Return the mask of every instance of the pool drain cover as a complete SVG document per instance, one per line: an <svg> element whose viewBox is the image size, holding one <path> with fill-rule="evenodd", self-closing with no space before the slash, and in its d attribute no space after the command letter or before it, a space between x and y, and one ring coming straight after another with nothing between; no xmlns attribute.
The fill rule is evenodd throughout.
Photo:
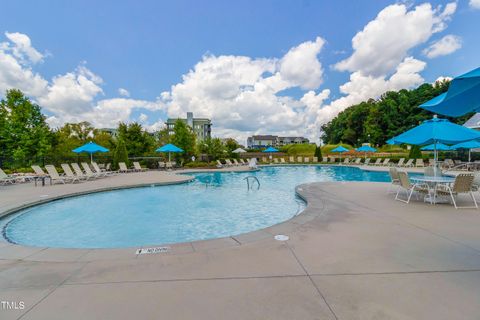
<svg viewBox="0 0 480 320"><path fill-rule="evenodd" d="M286 235L275 235L274 238L275 240L280 241L285 241L289 240L289 237Z"/></svg>

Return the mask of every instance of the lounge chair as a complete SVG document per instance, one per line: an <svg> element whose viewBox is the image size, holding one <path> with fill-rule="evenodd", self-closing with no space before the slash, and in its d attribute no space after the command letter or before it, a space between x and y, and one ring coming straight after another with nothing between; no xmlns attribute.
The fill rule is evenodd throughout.
<svg viewBox="0 0 480 320"><path fill-rule="evenodd" d="M370 164L371 159L370 158L366 158L368 159L365 159L364 165L366 166Z"/></svg>
<svg viewBox="0 0 480 320"><path fill-rule="evenodd" d="M47 171L50 178L52 184L55 184L56 182L60 182L64 184L67 182L65 181L72 181L73 183L73 179L65 176L60 176L55 167L56 166L50 165L46 165L45 168Z"/></svg>
<svg viewBox="0 0 480 320"><path fill-rule="evenodd" d="M96 162L91 162L92 166L95 173L100 174L104 174L102 175L109 176L117 174L115 173L117 172L106 170L102 170Z"/></svg>
<svg viewBox="0 0 480 320"><path fill-rule="evenodd" d="M445 197L450 197L454 206L456 209L463 208L474 208L478 209L477 203L473 193L473 188L474 175L462 173L457 175L454 182L452 186L445 184L438 184L435 191L436 196ZM467 206L460 207L456 205L456 197L460 194L469 194L474 202L474 206L465 207Z"/></svg>
<svg viewBox="0 0 480 320"><path fill-rule="evenodd" d="M133 162L134 170L138 172L146 171L149 169L145 168L142 168L139 162Z"/></svg>
<svg viewBox="0 0 480 320"><path fill-rule="evenodd" d="M297 162L301 163L302 161L302 157L298 156L297 158Z"/></svg>
<svg viewBox="0 0 480 320"><path fill-rule="evenodd" d="M414 159L410 159L402 166L405 167L413 167L413 163Z"/></svg>
<svg viewBox="0 0 480 320"><path fill-rule="evenodd" d="M429 157L428 162L429 166L432 166L432 168L435 164L435 160L430 158Z"/></svg>
<svg viewBox="0 0 480 320"><path fill-rule="evenodd" d="M304 161L305 163L309 163L310 162L310 158L308 157L304 157Z"/></svg>
<svg viewBox="0 0 480 320"><path fill-rule="evenodd" d="M19 181L17 178L18 177L14 177L7 175L0 167L0 183L2 183L4 185L9 184L13 184Z"/></svg>
<svg viewBox="0 0 480 320"><path fill-rule="evenodd" d="M334 157L330 157L330 163L336 163L336 158Z"/></svg>
<svg viewBox="0 0 480 320"><path fill-rule="evenodd" d="M240 158L239 157L239 161L240 165L248 165L248 164L247 161L246 163L244 159Z"/></svg>
<svg viewBox="0 0 480 320"><path fill-rule="evenodd" d="M232 160L229 159L225 159L225 161L226 165L230 167L235 165L230 161Z"/></svg>
<svg viewBox="0 0 480 320"><path fill-rule="evenodd" d="M168 161L166 163L165 169L166 167L166 170L172 170L174 167L174 162Z"/></svg>
<svg viewBox="0 0 480 320"><path fill-rule="evenodd" d="M397 167L402 167L404 164L405 158L400 158L397 164Z"/></svg>
<svg viewBox="0 0 480 320"><path fill-rule="evenodd" d="M280 162L283 164L287 163L286 162L284 158L280 158Z"/></svg>
<svg viewBox="0 0 480 320"><path fill-rule="evenodd" d="M132 171L132 169L128 169L125 163L126 162L120 162L118 163L119 167L119 172L123 173L127 173Z"/></svg>
<svg viewBox="0 0 480 320"><path fill-rule="evenodd" d="M371 164L374 166L378 166L381 165L382 161L382 159L381 158L377 158L375 163Z"/></svg>
<svg viewBox="0 0 480 320"><path fill-rule="evenodd" d="M407 203L408 204L414 192L416 193L418 199L418 193L426 195L430 195L430 190L427 184L412 184L406 172L398 172L398 176L400 183L400 188L398 188L395 199L396 200ZM405 192L406 199L399 198L399 196L402 190ZM430 199L431 201L431 196Z"/></svg>
<svg viewBox="0 0 480 320"><path fill-rule="evenodd" d="M356 165L360 165L361 163L361 158L357 158L354 163Z"/></svg>
<svg viewBox="0 0 480 320"><path fill-rule="evenodd" d="M313 157L312 160L312 162L317 163L319 162L318 159L319 161L318 157Z"/></svg>
<svg viewBox="0 0 480 320"><path fill-rule="evenodd" d="M418 159L416 159L415 167L425 167L424 162L422 158Z"/></svg>
<svg viewBox="0 0 480 320"><path fill-rule="evenodd" d="M274 158L273 161L274 163L278 164L279 162L278 158Z"/></svg>
<svg viewBox="0 0 480 320"><path fill-rule="evenodd" d="M328 161L328 157L322 157L322 162L327 163Z"/></svg>
<svg viewBox="0 0 480 320"><path fill-rule="evenodd" d="M95 178L95 176L90 176L84 173L83 171L77 163L71 163L70 165L74 172L77 177L85 177L86 180L88 180L92 178Z"/></svg>
<svg viewBox="0 0 480 320"><path fill-rule="evenodd" d="M345 158L343 162L343 164L349 164L349 158Z"/></svg>
<svg viewBox="0 0 480 320"><path fill-rule="evenodd" d="M296 162L295 161L293 156L290 156L289 158L289 162L292 163Z"/></svg>
<svg viewBox="0 0 480 320"><path fill-rule="evenodd" d="M399 173L395 167L390 167L389 170L389 174L391 181L391 185L390 183L388 190L387 188L387 193L391 193L392 188L395 187L400 187L401 183L400 185Z"/></svg>
<svg viewBox="0 0 480 320"><path fill-rule="evenodd" d="M382 164L382 166L389 166L389 164L390 158L386 158Z"/></svg>
<svg viewBox="0 0 480 320"><path fill-rule="evenodd" d="M261 160L264 164L265 163L267 162L267 158L266 157L262 157Z"/></svg>
<svg viewBox="0 0 480 320"><path fill-rule="evenodd" d="M216 167L219 168L223 168L224 167L222 163L221 164L220 160L216 160L217 164Z"/></svg>
<svg viewBox="0 0 480 320"><path fill-rule="evenodd" d="M66 177L68 177L72 182L73 183L76 181L80 182L80 180L86 179L86 176L82 175L82 176L75 175L71 168L68 164L64 163L62 164L61 165L62 169L64 172Z"/></svg>
<svg viewBox="0 0 480 320"><path fill-rule="evenodd" d="M40 166L36 165L32 165L31 167L34 171L35 175L40 177L43 176L48 176L48 174L43 171Z"/></svg>
<svg viewBox="0 0 480 320"><path fill-rule="evenodd" d="M89 163L83 162L81 164L87 176L91 176L96 178L105 177L106 175L107 174L103 173L98 174L93 172L88 164Z"/></svg>
<svg viewBox="0 0 480 320"><path fill-rule="evenodd" d="M233 164L236 166L240 166L241 164L236 160L238 159L231 159L233 160Z"/></svg>
<svg viewBox="0 0 480 320"><path fill-rule="evenodd" d="M161 169L165 169L166 165L166 163L162 161L158 161L158 167L161 171Z"/></svg>

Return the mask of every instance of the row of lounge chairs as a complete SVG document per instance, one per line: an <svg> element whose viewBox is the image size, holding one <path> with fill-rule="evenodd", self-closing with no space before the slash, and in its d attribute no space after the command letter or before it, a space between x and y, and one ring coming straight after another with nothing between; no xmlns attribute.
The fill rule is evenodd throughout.
<svg viewBox="0 0 480 320"><path fill-rule="evenodd" d="M217 160L217 168L229 167L238 166L245 166L249 164L250 159L245 159L247 160L242 159L236 160L238 159L231 159L233 160L227 159L225 159L225 163L223 163L219 160Z"/></svg>

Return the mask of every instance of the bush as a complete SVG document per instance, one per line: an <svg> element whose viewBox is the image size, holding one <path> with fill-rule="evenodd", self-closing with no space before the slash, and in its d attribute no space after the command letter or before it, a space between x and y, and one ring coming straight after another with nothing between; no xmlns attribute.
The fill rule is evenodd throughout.
<svg viewBox="0 0 480 320"><path fill-rule="evenodd" d="M187 168L201 168L216 167L215 163L213 162L200 162L194 161L196 162L190 162L185 164L184 167Z"/></svg>
<svg viewBox="0 0 480 320"><path fill-rule="evenodd" d="M118 163L121 162L125 162L127 166L129 166L128 159L128 154L126 148L125 142L121 139L119 139L117 146L114 152L113 162L113 166L114 170L119 168Z"/></svg>
<svg viewBox="0 0 480 320"><path fill-rule="evenodd" d="M312 144L289 144L291 145L287 145L280 148L280 151L285 153L290 156L313 156L315 152L316 145Z"/></svg>
<svg viewBox="0 0 480 320"><path fill-rule="evenodd" d="M321 147L316 147L315 151L314 156L321 161L322 160L322 156Z"/></svg>
<svg viewBox="0 0 480 320"><path fill-rule="evenodd" d="M411 159L420 159L422 158L422 154L419 146L414 146L416 145L412 146L410 150L408 158L409 157Z"/></svg>

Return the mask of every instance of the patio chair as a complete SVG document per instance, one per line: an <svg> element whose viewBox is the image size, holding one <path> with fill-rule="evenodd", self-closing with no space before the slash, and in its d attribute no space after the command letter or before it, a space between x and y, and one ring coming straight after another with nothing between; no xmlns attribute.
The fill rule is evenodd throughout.
<svg viewBox="0 0 480 320"><path fill-rule="evenodd" d="M76 181L80 182L82 180L86 180L86 176L82 175L82 176L75 175L71 168L68 164L64 163L62 164L61 165L62 169L64 172L66 177L70 178L73 184Z"/></svg>
<svg viewBox="0 0 480 320"><path fill-rule="evenodd" d="M302 161L302 157L298 156L297 158L297 162L301 163Z"/></svg>
<svg viewBox="0 0 480 320"><path fill-rule="evenodd" d="M92 178L95 178L95 176L91 175L89 175L83 172L83 171L77 163L72 163L70 164L73 169L76 176L79 177L84 176L86 180L88 180Z"/></svg>
<svg viewBox="0 0 480 320"><path fill-rule="evenodd" d="M450 197L454 206L456 209L463 208L474 208L478 209L477 203L473 193L473 187L474 176L471 174L462 173L457 175L454 182L452 186L445 184L438 184L435 191L436 196L445 197ZM470 195L474 203L474 206L457 206L456 198L457 198L459 194L466 194Z"/></svg>
<svg viewBox="0 0 480 320"><path fill-rule="evenodd" d="M345 158L343 162L343 164L349 164L349 158Z"/></svg>
<svg viewBox="0 0 480 320"><path fill-rule="evenodd" d="M56 169L53 165L46 165L45 168L47 170L48 174L50 177L51 183L54 184L57 182L60 182L64 184L67 182L65 181L72 181L73 183L73 179L64 176L60 176Z"/></svg>
<svg viewBox="0 0 480 320"><path fill-rule="evenodd" d="M216 167L219 168L223 168L224 167L222 163L221 164L220 160L216 160L217 164Z"/></svg>
<svg viewBox="0 0 480 320"><path fill-rule="evenodd" d="M330 157L330 161L331 163L335 163L336 162L336 158L334 157Z"/></svg>
<svg viewBox="0 0 480 320"><path fill-rule="evenodd" d="M364 165L369 165L371 160L372 159L369 158L365 159Z"/></svg>
<svg viewBox="0 0 480 320"><path fill-rule="evenodd" d="M48 174L43 171L40 166L36 165L32 165L31 167L34 171L35 175L40 176L48 176Z"/></svg>
<svg viewBox="0 0 480 320"><path fill-rule="evenodd" d="M289 162L291 163L295 162L294 157L292 156L289 157Z"/></svg>
<svg viewBox="0 0 480 320"><path fill-rule="evenodd" d="M386 160L385 158L382 164L382 166L389 166L390 158L386 158Z"/></svg>
<svg viewBox="0 0 480 320"><path fill-rule="evenodd" d="M267 162L267 158L266 157L262 157L261 159L263 163L266 163Z"/></svg>
<svg viewBox="0 0 480 320"><path fill-rule="evenodd" d="M115 175L116 173L116 172L108 170L102 170L96 162L91 162L92 166L95 173L100 174L104 174L102 175L108 176Z"/></svg>
<svg viewBox="0 0 480 320"><path fill-rule="evenodd" d="M0 167L0 183L2 183L4 185L9 184L13 184L19 181L17 178L18 177L14 177L7 175Z"/></svg>
<svg viewBox="0 0 480 320"><path fill-rule="evenodd" d="M161 169L165 169L166 165L166 163L162 161L158 161L158 167L161 171Z"/></svg>
<svg viewBox="0 0 480 320"><path fill-rule="evenodd" d="M249 164L245 162L244 159L241 158L239 159L240 165L247 165Z"/></svg>
<svg viewBox="0 0 480 320"><path fill-rule="evenodd" d="M304 161L305 163L309 163L310 162L310 158L308 157L304 157Z"/></svg>
<svg viewBox="0 0 480 320"><path fill-rule="evenodd" d="M433 167L429 166L424 168L424 174L425 176L429 176L431 177L435 176L435 171Z"/></svg>
<svg viewBox="0 0 480 320"><path fill-rule="evenodd" d="M398 167L402 167L404 164L405 158L400 158L397 164Z"/></svg>
<svg viewBox="0 0 480 320"><path fill-rule="evenodd" d="M374 164L373 162L373 166L377 166L381 165L382 161L382 159L381 158L377 158L375 162Z"/></svg>
<svg viewBox="0 0 480 320"><path fill-rule="evenodd" d="M90 167L88 163L84 162L81 163L81 164L85 173L87 176L91 176L96 178L105 177L106 175L107 174L103 173L98 174L93 172Z"/></svg>
<svg viewBox="0 0 480 320"><path fill-rule="evenodd" d="M238 159L232 159L234 165L236 166L240 166L241 164L236 160Z"/></svg>
<svg viewBox="0 0 480 320"><path fill-rule="evenodd" d="M400 183L400 188L398 188L395 199L396 200L407 203L408 204L414 192L416 193L418 200L418 194L430 195L430 190L427 184L412 184L406 172L398 172L398 176ZM399 196L402 190L405 192L406 199L399 198ZM431 196L430 199L431 202Z"/></svg>
<svg viewBox="0 0 480 320"><path fill-rule="evenodd" d="M148 171L147 170L149 169L141 167L141 166L139 162L133 162L134 170L138 172Z"/></svg>
<svg viewBox="0 0 480 320"><path fill-rule="evenodd" d="M435 164L435 160L430 158L428 160L428 165L433 167Z"/></svg>
<svg viewBox="0 0 480 320"><path fill-rule="evenodd" d="M328 157L322 157L322 162L327 163L328 161Z"/></svg>
<svg viewBox="0 0 480 320"><path fill-rule="evenodd" d="M280 158L280 162L283 164L287 163L286 162L284 158Z"/></svg>
<svg viewBox="0 0 480 320"><path fill-rule="evenodd" d="M172 170L174 166L174 163L170 161L167 161L166 164L165 168L167 169L165 170Z"/></svg>
<svg viewBox="0 0 480 320"><path fill-rule="evenodd" d="M125 163L126 162L120 162L118 163L119 167L119 172L122 173L127 173L133 171L130 169L128 169Z"/></svg>
<svg viewBox="0 0 480 320"><path fill-rule="evenodd" d="M317 163L318 163L318 159L319 161L318 157L313 157L312 160L312 162Z"/></svg>
<svg viewBox="0 0 480 320"><path fill-rule="evenodd" d="M354 163L356 165L360 165L361 163L361 158L357 158Z"/></svg>
<svg viewBox="0 0 480 320"><path fill-rule="evenodd" d="M279 161L278 158L274 158L273 160L275 164L276 162L278 165Z"/></svg>
<svg viewBox="0 0 480 320"><path fill-rule="evenodd" d="M414 159L410 159L402 166L405 167L413 167L413 163Z"/></svg>
<svg viewBox="0 0 480 320"><path fill-rule="evenodd" d="M226 165L230 167L235 165L230 161L232 160L229 159L225 159L225 161Z"/></svg>
<svg viewBox="0 0 480 320"><path fill-rule="evenodd" d="M397 187L397 189L401 186L399 177L399 173L395 167L390 167L389 170L389 174L391 181L391 182L388 189L387 188L387 193L391 193L393 187ZM392 192L395 193L395 191Z"/></svg>
<svg viewBox="0 0 480 320"><path fill-rule="evenodd" d="M422 158L418 159L416 159L415 167L425 167L424 162Z"/></svg>

